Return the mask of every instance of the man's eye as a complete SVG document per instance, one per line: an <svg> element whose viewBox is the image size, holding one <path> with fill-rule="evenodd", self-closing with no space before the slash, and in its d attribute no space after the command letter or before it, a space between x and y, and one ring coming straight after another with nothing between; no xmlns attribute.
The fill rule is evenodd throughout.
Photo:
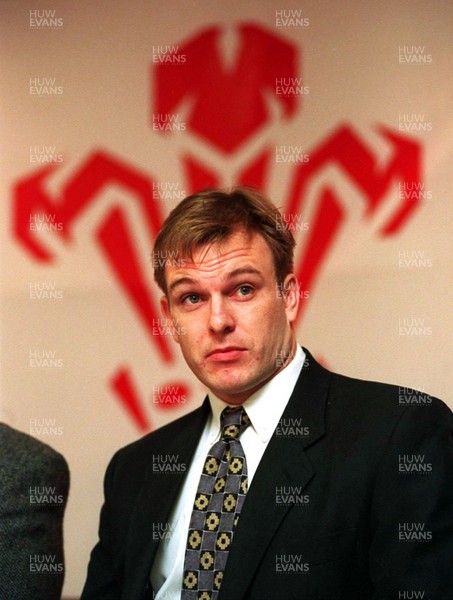
<svg viewBox="0 0 453 600"><path fill-rule="evenodd" d="M246 296L252 293L253 289L251 286L247 285L242 285L244 286L240 286L237 291L238 291L239 295L244 296Z"/></svg>
<svg viewBox="0 0 453 600"><path fill-rule="evenodd" d="M182 303L189 304L193 304L191 305L198 303L200 299L200 296L196 294L191 294L184 297L183 296Z"/></svg>

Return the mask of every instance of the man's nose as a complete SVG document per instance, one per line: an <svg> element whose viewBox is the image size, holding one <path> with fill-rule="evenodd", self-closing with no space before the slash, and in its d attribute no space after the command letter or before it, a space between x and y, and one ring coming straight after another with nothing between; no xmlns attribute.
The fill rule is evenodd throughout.
<svg viewBox="0 0 453 600"><path fill-rule="evenodd" d="M210 330L216 333L221 333L234 330L235 326L235 321L228 299L223 297L212 297L210 303L209 326Z"/></svg>

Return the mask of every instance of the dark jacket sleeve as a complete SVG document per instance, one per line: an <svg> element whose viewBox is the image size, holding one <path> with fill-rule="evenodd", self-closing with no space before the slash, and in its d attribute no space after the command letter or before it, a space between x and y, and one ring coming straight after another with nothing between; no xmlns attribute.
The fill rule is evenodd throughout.
<svg viewBox="0 0 453 600"><path fill-rule="evenodd" d="M186 451L188 446L195 448L201 431L206 420L206 410L210 409L207 402L205 408L196 410L152 432L120 449L113 457L107 469L104 481L104 503L101 510L99 530L99 540L91 554L86 582L80 600L147 600L154 595L148 579L152 560L152 550L148 547L151 541L151 524L161 510L169 512L172 504L171 496L161 497L160 477L152 478L152 457L165 447L167 452L172 453L175 447L169 443L174 440L178 440L176 453ZM172 479L174 494L181 479ZM148 534L142 529L149 526Z"/></svg>
<svg viewBox="0 0 453 600"><path fill-rule="evenodd" d="M80 600L119 600L121 596L121 579L119 571L119 558L114 555L114 546L112 538L112 517L111 510L113 498L113 487L114 483L116 454L108 466L104 480L104 503L100 513L99 540L91 553L86 582Z"/></svg>
<svg viewBox="0 0 453 600"><path fill-rule="evenodd" d="M434 399L430 406L410 406L405 409L393 431L383 454L374 492L372 511L372 535L369 559L370 574L374 585L373 600L386 600L409 597L437 600L452 600L453 593L453 415L445 404Z"/></svg>
<svg viewBox="0 0 453 600"><path fill-rule="evenodd" d="M63 520L69 489L69 469L64 457L46 444L22 432L13 429L4 424L0 425L0 600L60 600L64 577Z"/></svg>

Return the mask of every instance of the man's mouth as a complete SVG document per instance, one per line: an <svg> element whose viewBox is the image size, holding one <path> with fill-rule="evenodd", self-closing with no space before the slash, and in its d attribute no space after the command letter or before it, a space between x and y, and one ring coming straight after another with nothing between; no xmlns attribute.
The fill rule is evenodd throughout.
<svg viewBox="0 0 453 600"><path fill-rule="evenodd" d="M241 357L246 350L243 348L235 346L228 346L221 348L217 348L208 353L207 357L212 361L217 362L225 362L232 361L236 360Z"/></svg>

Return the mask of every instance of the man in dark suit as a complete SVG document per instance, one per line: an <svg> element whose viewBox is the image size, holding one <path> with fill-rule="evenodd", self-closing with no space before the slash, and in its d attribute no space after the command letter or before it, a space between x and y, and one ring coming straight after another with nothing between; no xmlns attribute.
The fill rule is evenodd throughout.
<svg viewBox="0 0 453 600"><path fill-rule="evenodd" d="M446 600L453 599L453 470L452 413L442 402L427 395L385 384L361 381L329 372L296 342L294 323L298 307L298 285L293 272L294 239L273 205L256 191L238 188L231 192L209 191L187 197L171 213L158 236L154 250L155 277L164 294L161 305L189 367L210 392L200 408L119 451L110 462L105 479L105 501L101 514L99 541L92 553L82 600L243 600L395 600L415 598Z"/></svg>
<svg viewBox="0 0 453 600"><path fill-rule="evenodd" d="M0 500L0 600L60 600L64 579L63 519L69 488L69 471L65 458L49 446L0 422L0 479L1 483Z"/></svg>

